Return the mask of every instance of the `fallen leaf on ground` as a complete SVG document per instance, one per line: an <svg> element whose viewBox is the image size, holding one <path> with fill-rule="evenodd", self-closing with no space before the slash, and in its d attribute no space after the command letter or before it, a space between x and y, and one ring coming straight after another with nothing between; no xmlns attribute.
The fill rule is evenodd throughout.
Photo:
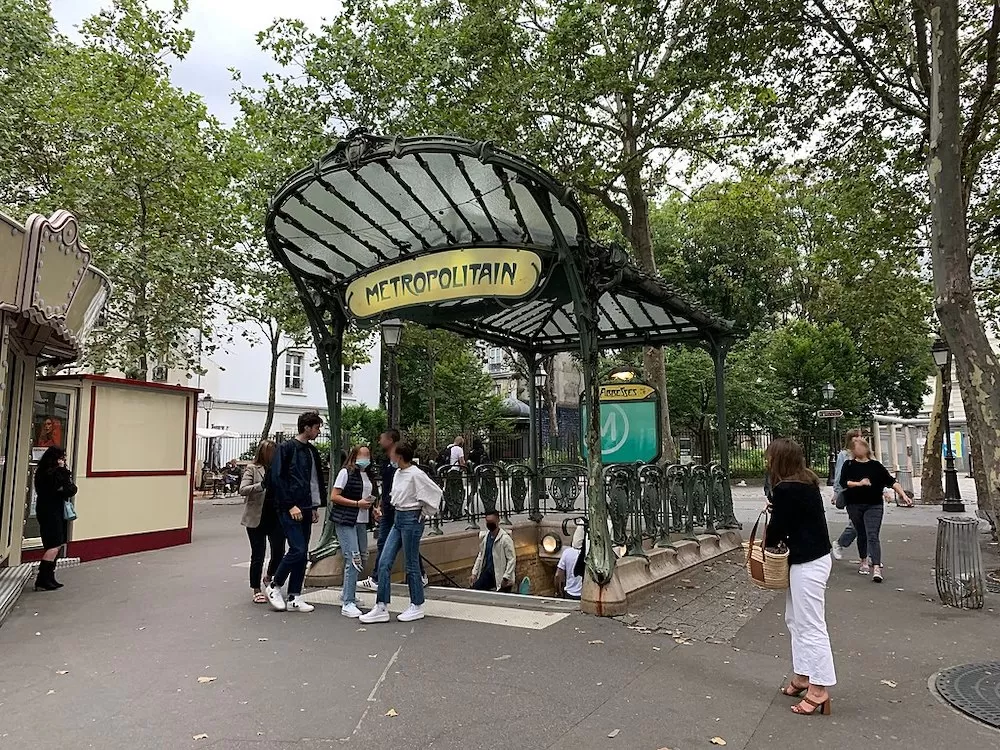
<svg viewBox="0 0 1000 750"><path fill-rule="evenodd" d="M713 745L724 746L728 743L722 738L720 737L713 737L710 741Z"/></svg>
<svg viewBox="0 0 1000 750"><path fill-rule="evenodd" d="M899 685L895 681L889 680L881 680L880 684L885 685L891 688L895 688Z"/></svg>
<svg viewBox="0 0 1000 750"><path fill-rule="evenodd" d="M658 647L654 646L653 649L655 651L659 651L661 650L660 647Z"/></svg>
<svg viewBox="0 0 1000 750"><path fill-rule="evenodd" d="M258 641L261 642L267 642L269 638L265 638L261 637L263 638L258 638Z"/></svg>
<svg viewBox="0 0 1000 750"><path fill-rule="evenodd" d="M208 735L203 733L201 734L195 735L191 738L194 740L204 740L208 739Z"/></svg>
<svg viewBox="0 0 1000 750"><path fill-rule="evenodd" d="M365 632L367 628L361 627L359 628L358 628L356 632Z"/></svg>
<svg viewBox="0 0 1000 750"><path fill-rule="evenodd" d="M385 716L390 717L396 717L399 715L397 711L393 708L391 708L386 712Z"/></svg>
<svg viewBox="0 0 1000 750"><path fill-rule="evenodd" d="M606 736L611 739L617 737L620 732L620 729L615 729Z"/></svg>
<svg viewBox="0 0 1000 750"><path fill-rule="evenodd" d="M605 641L601 640L590 640L592 641L588 641L588 645L603 645Z"/></svg>
<svg viewBox="0 0 1000 750"><path fill-rule="evenodd" d="M68 670L61 670L56 672L59 675L66 675L69 673Z"/></svg>
<svg viewBox="0 0 1000 750"><path fill-rule="evenodd" d="M368 657L371 658L377 658L378 654L369 654Z"/></svg>
<svg viewBox="0 0 1000 750"><path fill-rule="evenodd" d="M511 654L506 654L504 655L493 658L496 661L506 660L511 658Z"/></svg>
<svg viewBox="0 0 1000 750"><path fill-rule="evenodd" d="M55 694L56 691L54 690L49 690L47 693L47 695L51 695Z"/></svg>
<svg viewBox="0 0 1000 750"><path fill-rule="evenodd" d="M210 683L216 681L216 677L203 676L198 678L197 682L200 684L205 684Z"/></svg>

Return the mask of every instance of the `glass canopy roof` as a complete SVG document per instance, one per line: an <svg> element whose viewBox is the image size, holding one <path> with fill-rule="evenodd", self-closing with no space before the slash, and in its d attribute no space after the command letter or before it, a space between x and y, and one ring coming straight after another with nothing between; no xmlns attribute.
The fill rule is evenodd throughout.
<svg viewBox="0 0 1000 750"><path fill-rule="evenodd" d="M725 338L732 328L689 297L643 272L618 254L591 241L581 208L570 191L533 163L488 144L447 137L382 138L358 130L313 164L292 176L272 198L265 229L273 252L318 305L336 301L346 316L359 318L400 317L486 341L541 353L577 349L579 342L571 292L573 271L595 262L616 267L614 277L599 297L600 344L603 348Z"/></svg>

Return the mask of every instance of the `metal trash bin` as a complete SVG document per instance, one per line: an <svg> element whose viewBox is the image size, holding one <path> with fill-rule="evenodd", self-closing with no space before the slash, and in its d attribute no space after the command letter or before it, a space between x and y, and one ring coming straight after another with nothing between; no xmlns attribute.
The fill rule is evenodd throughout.
<svg viewBox="0 0 1000 750"><path fill-rule="evenodd" d="M984 605L985 577L978 535L979 520L975 518L965 517L939 517L937 534L935 575L938 594L945 605L966 609L981 609Z"/></svg>

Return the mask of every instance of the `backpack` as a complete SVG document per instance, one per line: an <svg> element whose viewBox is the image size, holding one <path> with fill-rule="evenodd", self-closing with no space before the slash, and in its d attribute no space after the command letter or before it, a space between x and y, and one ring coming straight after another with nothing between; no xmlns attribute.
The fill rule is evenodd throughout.
<svg viewBox="0 0 1000 750"><path fill-rule="evenodd" d="M438 454L436 460L437 465L441 467L446 467L450 465L451 461L451 446L441 449Z"/></svg>

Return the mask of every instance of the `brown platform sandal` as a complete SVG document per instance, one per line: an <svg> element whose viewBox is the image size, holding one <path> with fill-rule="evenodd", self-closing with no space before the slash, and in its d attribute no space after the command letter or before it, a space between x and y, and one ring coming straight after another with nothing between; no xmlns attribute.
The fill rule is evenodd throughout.
<svg viewBox="0 0 1000 750"><path fill-rule="evenodd" d="M781 689L780 693L788 697L799 697L808 690L808 683L805 687L800 687L795 684L793 680L789 684Z"/></svg>
<svg viewBox="0 0 1000 750"><path fill-rule="evenodd" d="M812 708L811 710L801 709L801 703L795 705L791 707L792 712L799 715L808 716L812 716L817 714L824 715L831 715L832 711L831 700L829 697L824 701L818 704L807 696L802 698L802 702L809 704Z"/></svg>

